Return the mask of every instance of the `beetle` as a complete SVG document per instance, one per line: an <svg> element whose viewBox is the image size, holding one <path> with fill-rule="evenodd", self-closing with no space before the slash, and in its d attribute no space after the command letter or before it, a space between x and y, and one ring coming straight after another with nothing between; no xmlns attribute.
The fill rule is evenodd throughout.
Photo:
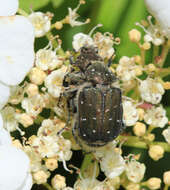
<svg viewBox="0 0 170 190"><path fill-rule="evenodd" d="M65 76L64 83L66 89L64 94L67 96L69 112L73 114L73 125L72 132L75 139L78 144L82 147L101 147L114 140L121 132L125 126L123 122L123 113L122 100L121 89L113 87L113 82L115 82L116 78L112 71L109 68L110 62L106 66L103 60L98 54L97 48L92 46L83 46L80 50L75 62L71 56L70 62L77 70L73 70Z"/></svg>

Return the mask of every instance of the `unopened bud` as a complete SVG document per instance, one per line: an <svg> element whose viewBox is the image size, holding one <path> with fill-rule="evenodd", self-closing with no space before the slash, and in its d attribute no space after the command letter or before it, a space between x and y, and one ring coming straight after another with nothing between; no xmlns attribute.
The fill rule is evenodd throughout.
<svg viewBox="0 0 170 190"><path fill-rule="evenodd" d="M32 68L29 74L29 79L30 77L31 82L37 85L41 85L44 81L44 80L46 77L46 73L40 69L35 67L33 68Z"/></svg>
<svg viewBox="0 0 170 190"><path fill-rule="evenodd" d="M31 97L36 95L37 93L38 95L38 86L35 84L30 83L30 85L29 83L26 89L26 93L29 94L27 95Z"/></svg>
<svg viewBox="0 0 170 190"><path fill-rule="evenodd" d="M146 125L140 122L136 122L135 127L134 125L133 130L136 136L143 136L145 134L146 130Z"/></svg>
<svg viewBox="0 0 170 190"><path fill-rule="evenodd" d="M47 173L42 170L38 171L34 173L33 174L33 178L37 184L42 184L47 182L48 175L47 174Z"/></svg>
<svg viewBox="0 0 170 190"><path fill-rule="evenodd" d="M54 176L51 181L52 187L55 189L63 189L65 186L66 188L65 177L62 176L57 174L57 175Z"/></svg>
<svg viewBox="0 0 170 190"><path fill-rule="evenodd" d="M148 42L144 42L144 45L143 43L142 47L144 50L149 50L151 46L152 45Z"/></svg>
<svg viewBox="0 0 170 190"><path fill-rule="evenodd" d="M150 178L146 183L147 187L152 190L155 190L160 189L161 185L161 179L154 177Z"/></svg>
<svg viewBox="0 0 170 190"><path fill-rule="evenodd" d="M62 22L56 22L55 24L55 28L58 30L62 29L63 25Z"/></svg>
<svg viewBox="0 0 170 190"><path fill-rule="evenodd" d="M156 161L162 158L164 154L164 148L163 150L162 146L156 145L151 145L149 149L149 155L152 159Z"/></svg>
<svg viewBox="0 0 170 190"><path fill-rule="evenodd" d="M58 169L58 163L57 159L53 158L49 158L45 161L45 165L47 168L48 169L51 171L54 171L57 167Z"/></svg>
<svg viewBox="0 0 170 190"><path fill-rule="evenodd" d="M165 171L167 172L164 172L163 176L163 180L166 185L170 186L170 171Z"/></svg>
<svg viewBox="0 0 170 190"><path fill-rule="evenodd" d="M25 113L21 114L18 116L18 122L22 124L25 128L33 124L34 121L31 116Z"/></svg>
<svg viewBox="0 0 170 190"><path fill-rule="evenodd" d="M137 43L140 41L141 37L141 33L136 29L131 29L133 30L129 31L128 35L129 33L129 37L130 41Z"/></svg>

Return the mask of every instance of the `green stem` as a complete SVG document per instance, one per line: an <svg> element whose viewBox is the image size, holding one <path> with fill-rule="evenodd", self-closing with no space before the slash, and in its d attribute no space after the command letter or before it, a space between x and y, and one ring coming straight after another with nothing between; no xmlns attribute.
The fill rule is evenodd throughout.
<svg viewBox="0 0 170 190"><path fill-rule="evenodd" d="M81 167L80 171L81 169L81 173L83 177L83 175L84 171L87 170L88 165L89 166L93 159L94 158L92 154L86 154L82 163Z"/></svg>
<svg viewBox="0 0 170 190"><path fill-rule="evenodd" d="M148 134L152 132L152 131L155 127L150 125L148 128L147 133Z"/></svg>
<svg viewBox="0 0 170 190"><path fill-rule="evenodd" d="M28 13L23 10L20 8L19 8L17 12L21 15L27 17L28 15Z"/></svg>
<svg viewBox="0 0 170 190"><path fill-rule="evenodd" d="M145 51L142 47L141 49L141 64L144 65L145 63Z"/></svg>
<svg viewBox="0 0 170 190"><path fill-rule="evenodd" d="M166 67L168 68L161 68L157 69L155 76L158 76L162 78L167 76L170 75L170 67Z"/></svg>
<svg viewBox="0 0 170 190"><path fill-rule="evenodd" d="M164 189L162 190L168 190L169 186L165 184Z"/></svg>
<svg viewBox="0 0 170 190"><path fill-rule="evenodd" d="M46 187L46 189L51 190L55 190L47 183L45 183L42 185Z"/></svg>
<svg viewBox="0 0 170 190"><path fill-rule="evenodd" d="M163 67L165 61L169 51L169 42L166 42L168 43L164 45L161 53L161 60L159 64L160 67Z"/></svg>
<svg viewBox="0 0 170 190"><path fill-rule="evenodd" d="M46 35L47 39L52 42L52 44L54 48L54 49L58 47L58 43L57 40L55 40L53 35L51 31L49 31ZM62 48L61 48L59 49L58 49L57 53L60 55L65 55L65 54Z"/></svg>
<svg viewBox="0 0 170 190"><path fill-rule="evenodd" d="M120 136L117 138L121 141L124 141L123 146L133 147L138 148L148 149L148 144L145 142L139 139L139 137L133 136ZM168 143L164 142L155 141L150 143L153 145L159 145L163 147L166 152L170 152L170 145Z"/></svg>
<svg viewBox="0 0 170 190"><path fill-rule="evenodd" d="M152 61L155 65L155 56L156 58L159 54L159 46L155 46L154 44L153 49L153 54Z"/></svg>

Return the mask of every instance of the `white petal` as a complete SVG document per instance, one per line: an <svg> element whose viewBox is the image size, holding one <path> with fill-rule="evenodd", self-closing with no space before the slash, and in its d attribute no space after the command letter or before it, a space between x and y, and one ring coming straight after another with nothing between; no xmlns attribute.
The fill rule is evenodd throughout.
<svg viewBox="0 0 170 190"><path fill-rule="evenodd" d="M0 67L1 65L0 74L0 81L8 85L16 85L20 83L22 81L33 65L34 59L34 52L33 48L34 38L34 30L32 25L27 18L26 18L22 16L13 16L9 17L2 17L0 20L0 42L1 40L0 47Z"/></svg>
<svg viewBox="0 0 170 190"><path fill-rule="evenodd" d="M1 130L0 128L0 145L11 145L12 142L9 132L2 128Z"/></svg>
<svg viewBox="0 0 170 190"><path fill-rule="evenodd" d="M0 115L0 130L3 129L3 120L1 114Z"/></svg>
<svg viewBox="0 0 170 190"><path fill-rule="evenodd" d="M6 0L2 2L1 0L0 12L0 16L10 16L16 14L16 13L18 9L18 0Z"/></svg>
<svg viewBox="0 0 170 190"><path fill-rule="evenodd" d="M167 36L168 37L170 38L170 1L168 0L145 0L145 2L147 6L149 11L156 19L160 25L163 31Z"/></svg>
<svg viewBox="0 0 170 190"><path fill-rule="evenodd" d="M15 190L22 185L28 174L29 166L29 159L25 153L23 151L12 146L7 145L4 145L0 146L0 172L0 189L3 190Z"/></svg>
<svg viewBox="0 0 170 190"><path fill-rule="evenodd" d="M1 83L0 84L0 109L2 109L2 108L7 102L10 95L10 88L8 86L4 85ZM0 71L1 73L1 68Z"/></svg>
<svg viewBox="0 0 170 190"><path fill-rule="evenodd" d="M21 187L17 188L17 190L31 190L32 184L33 186L32 177L30 173L29 172L24 182Z"/></svg>

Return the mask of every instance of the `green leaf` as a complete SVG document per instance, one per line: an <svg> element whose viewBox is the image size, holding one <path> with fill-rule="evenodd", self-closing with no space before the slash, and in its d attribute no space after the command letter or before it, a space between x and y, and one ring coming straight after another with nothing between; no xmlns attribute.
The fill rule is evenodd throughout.
<svg viewBox="0 0 170 190"><path fill-rule="evenodd" d="M30 12L30 10L36 10L41 8L47 5L50 1L51 0L19 0L19 7L25 11L28 12Z"/></svg>
<svg viewBox="0 0 170 190"><path fill-rule="evenodd" d="M123 14L124 9L125 10L128 3L128 0L104 0L106 1L101 1L101 4L99 9L99 13L97 17L97 23L102 23L105 29L105 30L110 31L114 31L119 23L120 18Z"/></svg>
<svg viewBox="0 0 170 190"><path fill-rule="evenodd" d="M134 0L130 0L129 3L128 7L125 13L124 12L124 17L121 18L123 19L119 21L119 29L120 30L116 31L121 39L121 43L118 47L118 52L120 56L124 55L131 56L137 54L139 54L139 49L137 49L137 45L134 43L130 42L129 38L128 37L128 33L131 29L136 28L142 31L139 27L135 26L136 21L137 22L139 22L143 19L146 19L147 13L144 2L143 0L137 0L139 1Z"/></svg>
<svg viewBox="0 0 170 190"><path fill-rule="evenodd" d="M54 8L56 8L60 6L64 1L65 0L51 0L52 3Z"/></svg>

